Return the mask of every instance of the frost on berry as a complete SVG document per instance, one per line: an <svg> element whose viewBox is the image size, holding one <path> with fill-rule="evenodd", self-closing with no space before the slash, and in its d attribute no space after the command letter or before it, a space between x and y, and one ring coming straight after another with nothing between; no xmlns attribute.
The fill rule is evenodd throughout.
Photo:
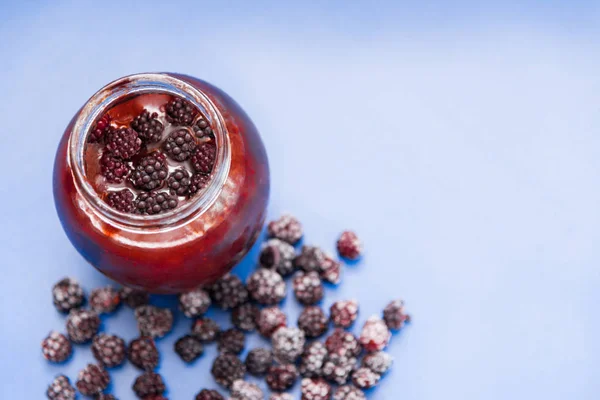
<svg viewBox="0 0 600 400"><path fill-rule="evenodd" d="M340 256L347 259L354 260L358 259L361 255L363 248L362 244L357 235L352 231L344 231L341 235L337 242L337 249Z"/></svg>
<svg viewBox="0 0 600 400"><path fill-rule="evenodd" d="M376 316L372 316L365 322L359 338L360 343L367 352L382 351L388 344L391 337L391 333L383 320Z"/></svg>

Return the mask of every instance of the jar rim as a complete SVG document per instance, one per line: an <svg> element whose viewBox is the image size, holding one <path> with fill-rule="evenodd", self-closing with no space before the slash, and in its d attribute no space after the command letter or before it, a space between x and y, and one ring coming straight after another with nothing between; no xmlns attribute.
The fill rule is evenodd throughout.
<svg viewBox="0 0 600 400"><path fill-rule="evenodd" d="M67 158L71 168L77 188L87 202L105 222L120 226L123 229L165 229L202 214L214 203L219 196L228 176L231 162L228 132L223 117L209 97L200 90L183 80L166 73L141 73L126 76L109 83L94 94L86 103L77 115L69 141ZM216 157L213 169L213 176L208 186L201 195L168 212L151 215L141 215L121 212L110 207L100 196L88 179L85 164L85 148L88 136L95 122L109 109L125 97L151 93L170 94L187 100L200 110L212 128L216 143Z"/></svg>

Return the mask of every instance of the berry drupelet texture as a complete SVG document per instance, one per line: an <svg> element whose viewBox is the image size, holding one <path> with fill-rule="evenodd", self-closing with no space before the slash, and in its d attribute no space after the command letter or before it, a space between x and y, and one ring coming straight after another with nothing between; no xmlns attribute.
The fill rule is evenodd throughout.
<svg viewBox="0 0 600 400"><path fill-rule="evenodd" d="M85 296L82 288L76 280L72 278L64 278L53 286L52 290L53 302L57 310L64 313L67 313L72 310L81 307L85 301Z"/></svg>
<svg viewBox="0 0 600 400"><path fill-rule="evenodd" d="M120 298L118 290L110 286L100 288L94 289L90 294L89 303L90 307L98 314L109 314L115 311L120 304Z"/></svg>
<svg viewBox="0 0 600 400"><path fill-rule="evenodd" d="M367 400L366 396L361 390L356 387L352 385L345 385L337 388L333 395L333 400Z"/></svg>
<svg viewBox="0 0 600 400"><path fill-rule="evenodd" d="M190 183L188 187L188 195L191 196L206 188L210 182L211 178L209 175L199 174L193 174L190 179Z"/></svg>
<svg viewBox="0 0 600 400"><path fill-rule="evenodd" d="M277 238L293 245L299 242L303 235L303 227L299 220L290 214L285 214L278 219L268 223L267 230L269 237L273 238Z"/></svg>
<svg viewBox="0 0 600 400"><path fill-rule="evenodd" d="M110 382L110 377L107 371L102 367L95 364L88 364L84 369L79 372L76 384L78 391L85 396L93 396L101 392L107 388Z"/></svg>
<svg viewBox="0 0 600 400"><path fill-rule="evenodd" d="M352 333L339 328L336 328L327 338L325 341L325 345L329 354L349 355L355 357L361 353L362 349L361 345L356 337Z"/></svg>
<svg viewBox="0 0 600 400"><path fill-rule="evenodd" d="M166 391L166 387L162 378L159 374L151 372L146 372L136 378L132 387L137 396L142 399L146 399L150 396L156 396L161 395Z"/></svg>
<svg viewBox="0 0 600 400"><path fill-rule="evenodd" d="M118 191L111 191L107 193L106 198L106 203L112 208L118 211L126 213L130 213L135 210L134 199L134 194L128 189L123 189Z"/></svg>
<svg viewBox="0 0 600 400"><path fill-rule="evenodd" d="M196 337L192 335L185 335L176 341L174 347L175 351L184 362L189 363L193 362L200 357L203 353L204 349L201 341Z"/></svg>
<svg viewBox="0 0 600 400"><path fill-rule="evenodd" d="M209 292L214 304L223 309L231 309L247 302L248 300L248 292L245 286L238 276L230 274L226 274L208 288Z"/></svg>
<svg viewBox="0 0 600 400"><path fill-rule="evenodd" d="M377 374L382 375L386 373L390 368L393 362L392 356L384 352L374 352L366 355L362 360L362 366L368 368Z"/></svg>
<svg viewBox="0 0 600 400"><path fill-rule="evenodd" d="M273 364L273 355L271 350L264 348L256 348L249 351L246 357L245 361L245 365L248 372L249 373L256 376L264 375L267 371L269 367Z"/></svg>
<svg viewBox="0 0 600 400"><path fill-rule="evenodd" d="M143 193L139 195L134 204L137 212L141 214L153 215L172 210L176 208L178 204L178 200L176 196L171 195L166 192L151 192L147 193Z"/></svg>
<svg viewBox="0 0 600 400"><path fill-rule="evenodd" d="M315 271L319 273L321 272L326 258L326 254L320 247L314 246L305 245L303 246L299 255L295 257L293 262L296 268L300 269L306 272L311 272Z"/></svg>
<svg viewBox="0 0 600 400"><path fill-rule="evenodd" d="M190 158L195 150L197 145L193 135L186 129L180 129L171 133L163 144L163 149L169 158L181 162Z"/></svg>
<svg viewBox="0 0 600 400"><path fill-rule="evenodd" d="M71 384L69 378L64 375L58 375L47 388L46 393L47 398L51 400L76 400L76 392L75 388Z"/></svg>
<svg viewBox="0 0 600 400"><path fill-rule="evenodd" d="M269 387L272 391L285 391L289 389L294 385L298 378L298 370L294 364L281 364L269 367L266 377L266 382Z"/></svg>
<svg viewBox="0 0 600 400"><path fill-rule="evenodd" d="M205 389L203 389L196 395L195 400L225 400L225 399L220 393L215 390Z"/></svg>
<svg viewBox="0 0 600 400"><path fill-rule="evenodd" d="M190 161L192 166L197 173L204 174L209 174L212 172L216 159L216 149L215 145L211 142L205 142L198 146L191 157Z"/></svg>
<svg viewBox="0 0 600 400"><path fill-rule="evenodd" d="M334 326L344 328L349 328L354 322L358 316L359 308L358 302L355 300L345 300L341 301L338 301L332 304L330 308L330 317L332 322Z"/></svg>
<svg viewBox="0 0 600 400"><path fill-rule="evenodd" d="M165 108L167 121L175 125L182 125L187 126L191 125L197 113L197 112L193 105L187 101L183 99L179 98L175 98L166 104Z"/></svg>
<svg viewBox="0 0 600 400"><path fill-rule="evenodd" d="M112 183L121 183L130 176L132 170L130 166L124 161L120 158L115 156L108 152L104 152L100 160L101 175L105 178L107 182Z"/></svg>
<svg viewBox="0 0 600 400"><path fill-rule="evenodd" d="M152 113L144 109L143 112L134 118L130 125L138 134L141 140L146 143L156 143L160 141L164 128L163 124L158 119L158 115L156 112Z"/></svg>
<svg viewBox="0 0 600 400"><path fill-rule="evenodd" d="M354 260L360 258L363 248L362 244L360 240L356 234L352 231L344 231L340 236L337 242L337 249L340 256L347 259Z"/></svg>
<svg viewBox="0 0 600 400"><path fill-rule="evenodd" d="M119 291L120 298L122 303L133 309L134 309L142 305L148 304L150 300L150 295L146 292L142 290L135 289L127 287L122 287Z"/></svg>
<svg viewBox="0 0 600 400"><path fill-rule="evenodd" d="M260 387L255 384L239 379L234 381L231 387L231 396L229 400L264 400L264 394Z"/></svg>
<svg viewBox="0 0 600 400"><path fill-rule="evenodd" d="M327 282L334 284L340 283L342 274L341 263L333 258L334 257L326 253L325 255L325 259L322 265L320 273L322 279Z"/></svg>
<svg viewBox="0 0 600 400"><path fill-rule="evenodd" d="M353 369L358 359L347 354L338 354L334 353L328 355L323 365L322 372L323 377L331 382L341 385L345 384L348 380Z"/></svg>
<svg viewBox="0 0 600 400"><path fill-rule="evenodd" d="M66 324L66 328L69 339L74 343L81 344L91 341L94 336L98 331L100 326L100 319L96 312L89 310L75 309L70 312L67 318Z"/></svg>
<svg viewBox="0 0 600 400"><path fill-rule="evenodd" d="M280 303L284 298L286 294L286 285L281 276L274 271L262 268L250 275L247 281L247 288L251 298L257 302L264 305L274 305Z"/></svg>
<svg viewBox="0 0 600 400"><path fill-rule="evenodd" d="M234 308L231 314L231 321L234 326L244 331L251 332L256 330L256 325L258 316L260 312L259 307L255 305L250 303L246 303Z"/></svg>
<svg viewBox="0 0 600 400"><path fill-rule="evenodd" d="M142 141L135 130L123 127L117 129L113 128L109 128L105 136L105 143L106 150L116 157L119 157L124 160L130 159L140 151L142 145Z"/></svg>
<svg viewBox="0 0 600 400"><path fill-rule="evenodd" d="M259 260L262 267L274 270L282 276L290 275L295 269L293 262L296 253L294 247L288 243L276 238L273 238L264 243L261 249Z"/></svg>
<svg viewBox="0 0 600 400"><path fill-rule="evenodd" d="M322 342L314 341L306 346L300 360L299 371L302 376L310 378L314 377L318 377L322 375L322 369L328 354L326 347Z"/></svg>
<svg viewBox="0 0 600 400"><path fill-rule="evenodd" d="M297 328L285 327L281 327L274 332L271 339L274 357L276 361L283 364L294 363L298 357L302 354L305 342L305 335L303 331Z"/></svg>
<svg viewBox="0 0 600 400"><path fill-rule="evenodd" d="M168 169L165 155L157 151L154 151L145 156L140 158L134 165L134 170L130 177L130 181L133 186L139 189L149 191L159 189L163 184L168 175Z"/></svg>
<svg viewBox="0 0 600 400"><path fill-rule="evenodd" d="M196 318L201 316L206 313L209 308L211 304L211 300L209 294L204 290L199 288L179 295L179 308L187 318Z"/></svg>
<svg viewBox="0 0 600 400"><path fill-rule="evenodd" d="M138 368L145 371L152 371L158 366L159 360L159 353L154 341L151 337L141 337L132 340L129 344L127 351L127 357L132 364Z"/></svg>
<svg viewBox="0 0 600 400"><path fill-rule="evenodd" d="M328 327L328 319L321 307L317 306L308 306L300 313L298 320L298 327L304 331L306 337L311 338L318 337L325 333Z"/></svg>
<svg viewBox="0 0 600 400"><path fill-rule="evenodd" d="M291 394L287 393L273 393L269 398L269 400L294 400L293 396Z"/></svg>
<svg viewBox="0 0 600 400"><path fill-rule="evenodd" d="M234 328L232 328L221 332L218 339L217 346L219 352L225 353L240 354L243 350L245 346L245 336L243 332Z"/></svg>
<svg viewBox="0 0 600 400"><path fill-rule="evenodd" d="M381 351L387 346L391 338L391 334L387 326L383 320L376 316L372 316L365 322L359 338L361 344L367 352Z"/></svg>
<svg viewBox="0 0 600 400"><path fill-rule="evenodd" d="M214 136L213 130L211 128L209 124L203 116L200 116L196 122L193 127L193 129L197 138L212 137Z"/></svg>
<svg viewBox="0 0 600 400"><path fill-rule="evenodd" d="M319 378L303 378L301 384L301 400L328 400L331 398L332 390L331 386L324 380Z"/></svg>
<svg viewBox="0 0 600 400"><path fill-rule="evenodd" d="M115 367L121 365L125 360L127 351L125 343L123 339L115 335L105 334L101 333L94 337L91 348L92 353L99 364L107 368Z"/></svg>
<svg viewBox="0 0 600 400"><path fill-rule="evenodd" d="M245 366L242 362L236 355L229 353L223 353L215 358L211 369L211 373L217 383L227 388L231 387L233 382L239 379L243 379L246 372Z"/></svg>
<svg viewBox="0 0 600 400"><path fill-rule="evenodd" d="M190 174L187 170L183 168L179 168L170 174L167 180L167 185L172 195L183 196L189 194L189 189L191 182Z"/></svg>
<svg viewBox="0 0 600 400"><path fill-rule="evenodd" d="M374 387L378 383L380 379L380 375L374 372L370 369L365 367L361 367L356 370L352 373L352 381L354 385L361 389L368 389Z"/></svg>
<svg viewBox="0 0 600 400"><path fill-rule="evenodd" d="M139 331L142 336L158 337L162 337L172 330L173 322L173 315L171 310L150 305L143 305L135 309L135 315Z"/></svg>
<svg viewBox="0 0 600 400"><path fill-rule="evenodd" d="M91 130L88 137L88 142L92 143L101 142L110 127L110 124L112 120L111 116L109 114L105 114L97 121L95 125Z"/></svg>
<svg viewBox="0 0 600 400"><path fill-rule="evenodd" d="M406 313L403 300L397 299L389 303L385 308L383 312L383 318L385 322L389 329L394 330L398 330L402 328L406 322L410 322L410 316Z"/></svg>
<svg viewBox="0 0 600 400"><path fill-rule="evenodd" d="M101 393L94 397L94 400L118 400L115 396L111 394Z"/></svg>
<svg viewBox="0 0 600 400"><path fill-rule="evenodd" d="M317 272L313 271L308 273L300 271L294 275L293 282L293 288L296 299L303 305L312 305L317 303L322 300L324 293L322 282Z"/></svg>
<svg viewBox="0 0 600 400"><path fill-rule="evenodd" d="M69 339L64 335L53 330L42 342L42 353L44 358L49 361L55 363L61 363L67 360L71 355L73 350Z"/></svg>
<svg viewBox="0 0 600 400"><path fill-rule="evenodd" d="M279 328L285 326L287 323L287 319L286 315L280 308L276 306L262 308L257 318L257 329L261 335L269 339L275 331Z"/></svg>
<svg viewBox="0 0 600 400"><path fill-rule="evenodd" d="M210 343L215 341L220 333L221 330L219 326L214 320L210 318L205 317L196 320L193 322L191 331L192 335L196 336L201 342L206 343Z"/></svg>

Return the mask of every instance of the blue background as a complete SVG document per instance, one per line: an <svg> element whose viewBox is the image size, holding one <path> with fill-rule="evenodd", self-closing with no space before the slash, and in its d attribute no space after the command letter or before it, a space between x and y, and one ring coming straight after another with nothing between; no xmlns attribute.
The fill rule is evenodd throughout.
<svg viewBox="0 0 600 400"><path fill-rule="evenodd" d="M348 2L216 1L212 2L102 1L3 2L0 6L0 94L2 197L0 307L0 399L40 399L53 376L63 370L72 378L92 358L88 348L77 346L73 360L64 366L51 366L42 359L39 344L50 329L64 330L64 318L51 307L50 285L65 275L76 276L88 289L108 282L77 254L65 237L55 214L51 192L51 172L57 140L75 111L100 87L119 76L142 71L177 71L200 77L221 87L240 102L262 132L272 167L271 217L290 210L306 224L306 241L333 250L337 234L346 227L356 229L366 244L365 260L347 269L341 287L327 290L325 305L353 296L361 301L360 324L394 297L404 297L415 322L395 338L389 349L396 361L392 372L370 396L374 399L595 399L600 397L599 241L600 205L600 6L593 1L440 1L409 2ZM164 374L172 400L190 399L203 387L216 387L207 372L214 348L192 367L186 367L171 351L175 339L189 329L189 322L179 317L174 332L159 343ZM136 329L129 309L121 309L115 317L105 320L104 329L133 339ZM134 399L130 386L137 372L129 365L113 373L113 391L121 400ZM256 248L237 272L246 276L256 260ZM284 306L295 318L299 308L291 298ZM225 314L213 314L227 325ZM173 305L171 298L156 301Z"/></svg>

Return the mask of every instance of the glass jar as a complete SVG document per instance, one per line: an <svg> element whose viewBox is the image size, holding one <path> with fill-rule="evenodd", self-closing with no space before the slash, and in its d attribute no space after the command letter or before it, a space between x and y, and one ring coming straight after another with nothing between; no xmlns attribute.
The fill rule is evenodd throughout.
<svg viewBox="0 0 600 400"><path fill-rule="evenodd" d="M151 73L127 76L112 82L93 95L71 120L59 144L54 166L53 185L56 209L63 227L72 244L87 261L103 273L122 284L156 293L178 293L214 281L226 273L243 258L256 241L264 223L269 193L269 170L267 156L258 132L250 119L235 101L219 89L201 80L184 75L169 73ZM217 150L212 179L202 193L174 210L162 214L146 215L120 212L108 206L94 189L85 167L85 145L90 131L100 116L113 106L128 97L148 93L168 94L183 98L199 109L212 127Z"/></svg>

